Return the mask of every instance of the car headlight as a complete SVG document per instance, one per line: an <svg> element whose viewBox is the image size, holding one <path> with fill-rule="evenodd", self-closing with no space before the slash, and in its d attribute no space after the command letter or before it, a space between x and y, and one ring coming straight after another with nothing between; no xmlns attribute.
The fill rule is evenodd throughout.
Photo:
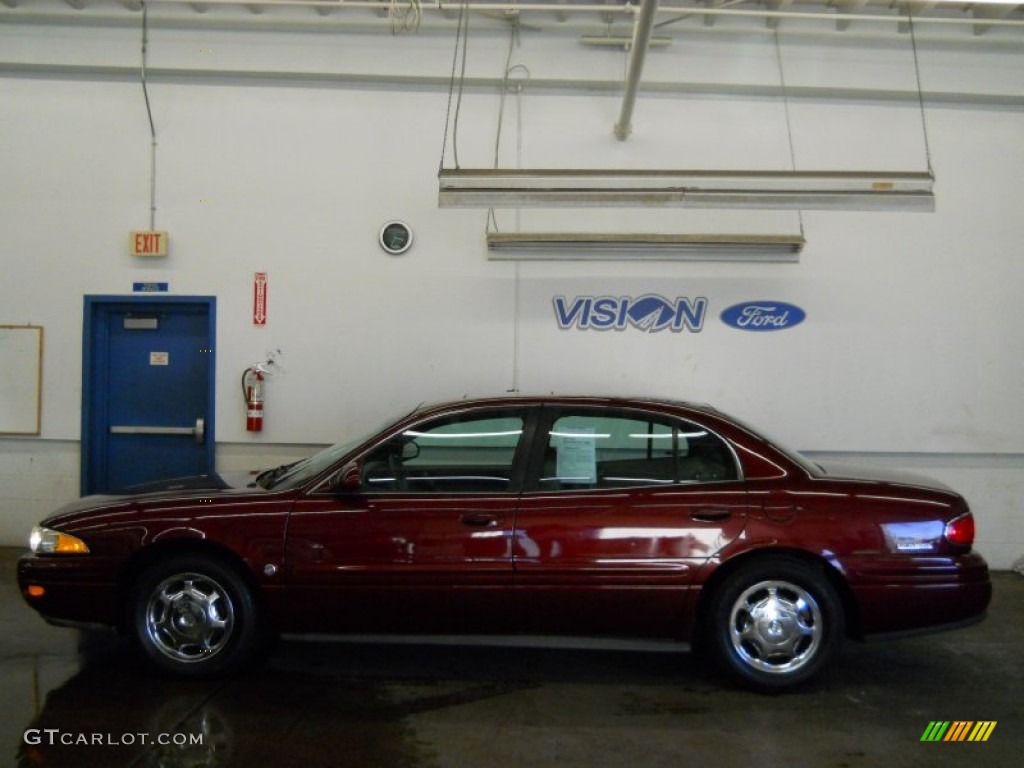
<svg viewBox="0 0 1024 768"><path fill-rule="evenodd" d="M30 536L30 547L33 553L40 554L81 554L88 553L89 549L85 542L72 535L40 526L34 526Z"/></svg>

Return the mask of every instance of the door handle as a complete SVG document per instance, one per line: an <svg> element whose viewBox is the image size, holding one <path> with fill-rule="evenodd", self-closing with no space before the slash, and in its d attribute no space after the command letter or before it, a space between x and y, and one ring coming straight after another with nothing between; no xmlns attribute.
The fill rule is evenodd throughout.
<svg viewBox="0 0 1024 768"><path fill-rule="evenodd" d="M731 517L732 512L727 509L708 508L692 512L689 517L695 521L709 523L723 521Z"/></svg>
<svg viewBox="0 0 1024 768"><path fill-rule="evenodd" d="M203 417L199 417L193 427L170 427L148 426L111 426L109 430L110 434L151 435L172 435L193 436L197 444L202 445L205 441L205 421Z"/></svg>
<svg viewBox="0 0 1024 768"><path fill-rule="evenodd" d="M500 522L500 517L496 515L485 513L470 513L460 516L459 520L461 524L470 527L481 528L495 526Z"/></svg>

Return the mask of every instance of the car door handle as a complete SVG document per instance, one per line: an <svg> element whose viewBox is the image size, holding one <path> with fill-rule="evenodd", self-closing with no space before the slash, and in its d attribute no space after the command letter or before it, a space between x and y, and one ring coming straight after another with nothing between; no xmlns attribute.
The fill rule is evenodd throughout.
<svg viewBox="0 0 1024 768"><path fill-rule="evenodd" d="M497 515L485 513L469 513L462 515L459 519L460 523L468 527L472 527L481 528L495 526L500 522L501 518Z"/></svg>
<svg viewBox="0 0 1024 768"><path fill-rule="evenodd" d="M703 522L707 523L723 521L731 517L732 512L727 509L706 508L692 512L689 517L696 522Z"/></svg>

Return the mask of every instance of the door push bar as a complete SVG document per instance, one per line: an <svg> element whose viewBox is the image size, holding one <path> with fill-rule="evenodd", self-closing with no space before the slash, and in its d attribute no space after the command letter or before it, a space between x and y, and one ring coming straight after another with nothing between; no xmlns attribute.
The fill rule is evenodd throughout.
<svg viewBox="0 0 1024 768"><path fill-rule="evenodd" d="M144 435L189 435L193 436L197 444L202 445L205 441L205 418L198 417L194 427L170 427L148 426L111 426L109 430L111 434Z"/></svg>

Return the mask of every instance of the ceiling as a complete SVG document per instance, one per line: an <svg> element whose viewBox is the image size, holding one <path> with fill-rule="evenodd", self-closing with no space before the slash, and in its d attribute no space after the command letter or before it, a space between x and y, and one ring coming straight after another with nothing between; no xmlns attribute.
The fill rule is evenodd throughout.
<svg viewBox="0 0 1024 768"><path fill-rule="evenodd" d="M528 0L524 3L507 0L430 1L426 0L147 0L144 5L198 25L215 24L229 19L239 23L249 17L252 22L265 25L286 12L288 21L303 20L352 26L389 24L396 33L436 22L450 24L464 8L480 19L517 22L535 29L589 27L625 24L627 31L646 0ZM914 25L930 29L969 30L971 35L1024 38L1024 2L1006 0L660 0L655 11L655 33L682 23L708 26L745 21L774 28L793 22L816 23L841 32L872 24L889 22L908 32L907 15L912 16ZM69 15L85 20L90 14L135 13L143 11L143 0L0 0L0 19L32 14Z"/></svg>

